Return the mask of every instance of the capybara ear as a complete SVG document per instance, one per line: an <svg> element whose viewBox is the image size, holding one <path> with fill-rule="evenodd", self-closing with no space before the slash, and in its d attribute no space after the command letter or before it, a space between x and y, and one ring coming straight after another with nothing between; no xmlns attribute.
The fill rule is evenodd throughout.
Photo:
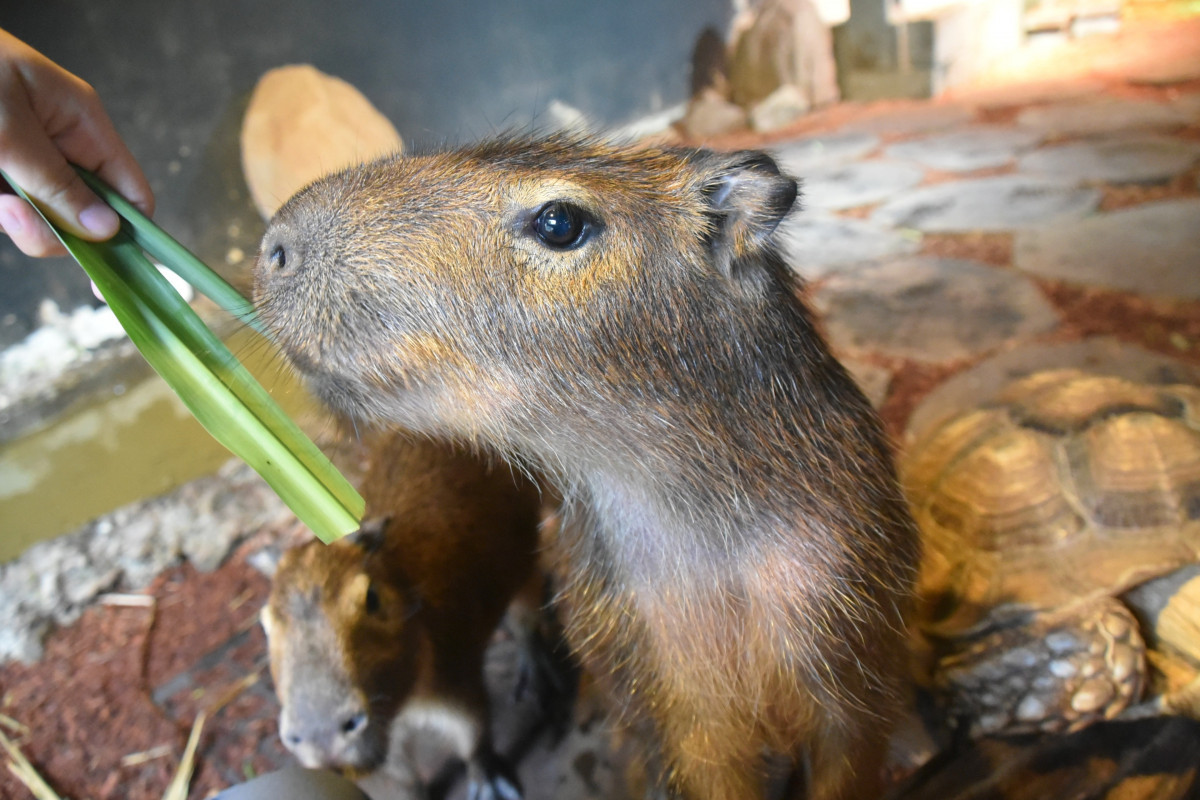
<svg viewBox="0 0 1200 800"><path fill-rule="evenodd" d="M791 210L799 194L797 180L781 174L776 162L767 154L759 151L741 151L727 154L698 153L696 158L705 173L702 190L713 221L712 244L716 263L732 278L752 277L745 272L756 272L755 261L766 254L771 236L778 225Z"/></svg>
<svg viewBox="0 0 1200 800"><path fill-rule="evenodd" d="M377 552L383 545L387 528L391 518L390 516L381 516L363 520L359 529L347 537L348 543L359 547L368 555Z"/></svg>

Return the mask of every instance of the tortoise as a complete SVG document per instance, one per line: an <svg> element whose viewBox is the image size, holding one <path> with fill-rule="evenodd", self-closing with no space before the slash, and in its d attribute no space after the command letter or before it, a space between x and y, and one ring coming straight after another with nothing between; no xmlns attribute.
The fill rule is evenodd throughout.
<svg viewBox="0 0 1200 800"><path fill-rule="evenodd" d="M925 546L918 588L918 627L923 638L921 680L953 719L966 723L970 735L1075 731L1098 719L1181 712L1200 718L1200 451L1200 387L1179 384L1158 386L1069 369L1035 373L1008 386L995 402L947 419L921 438L901 461L902 480Z"/></svg>

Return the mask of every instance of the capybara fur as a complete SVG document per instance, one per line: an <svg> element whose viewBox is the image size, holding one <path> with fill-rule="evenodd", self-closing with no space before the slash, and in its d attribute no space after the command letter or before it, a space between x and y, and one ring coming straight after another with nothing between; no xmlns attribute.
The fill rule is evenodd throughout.
<svg viewBox="0 0 1200 800"><path fill-rule="evenodd" d="M422 782L405 746L408 733L441 735L453 753L466 762L473 797L515 798L520 791L509 767L493 750L483 666L486 647L512 600L540 574L536 571L542 501L537 487L511 468L453 444L387 434L373 444L363 491L368 506L361 530L328 546L315 540L283 553L262 618L268 637L271 670L281 704L280 736L304 767L340 767L359 777L381 770L417 789Z"/></svg>
<svg viewBox="0 0 1200 800"><path fill-rule="evenodd" d="M765 153L614 146L602 140L563 136L501 138L456 151L388 158L323 177L281 207L266 232L256 266L256 300L263 321L319 396L339 410L482 446L549 476L563 496L563 524L555 542L568 641L636 727L647 730L666 795L691 800L743 800L765 796L773 763L794 765L787 795L822 800L873 796L906 669L906 622L918 553L916 532L895 479L887 443L875 413L823 341L773 240L775 228L792 209L799 190Z"/></svg>

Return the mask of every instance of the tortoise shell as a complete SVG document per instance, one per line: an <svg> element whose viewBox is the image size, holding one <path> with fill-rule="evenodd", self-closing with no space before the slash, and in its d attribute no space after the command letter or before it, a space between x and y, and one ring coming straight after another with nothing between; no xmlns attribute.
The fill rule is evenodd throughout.
<svg viewBox="0 0 1200 800"><path fill-rule="evenodd" d="M921 625L929 635L951 638L974 634L1018 615L1116 594L1200 558L1200 388L1184 385L1154 386L1072 370L1038 373L1011 385L994 404L953 417L939 425L912 449L902 465L902 478L925 545L919 591L922 603Z"/></svg>

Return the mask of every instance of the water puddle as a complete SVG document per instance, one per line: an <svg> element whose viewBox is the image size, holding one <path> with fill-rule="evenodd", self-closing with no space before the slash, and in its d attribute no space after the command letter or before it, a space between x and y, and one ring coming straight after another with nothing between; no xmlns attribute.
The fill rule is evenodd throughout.
<svg viewBox="0 0 1200 800"><path fill-rule="evenodd" d="M131 502L158 495L213 471L233 456L204 430L166 384L153 373L128 387L107 390L82 407L69 410L43 428L0 447L0 563L10 560L34 543L71 531L97 516ZM320 416L317 405L269 348L253 332L243 331L231 336L228 345L294 420Z"/></svg>

